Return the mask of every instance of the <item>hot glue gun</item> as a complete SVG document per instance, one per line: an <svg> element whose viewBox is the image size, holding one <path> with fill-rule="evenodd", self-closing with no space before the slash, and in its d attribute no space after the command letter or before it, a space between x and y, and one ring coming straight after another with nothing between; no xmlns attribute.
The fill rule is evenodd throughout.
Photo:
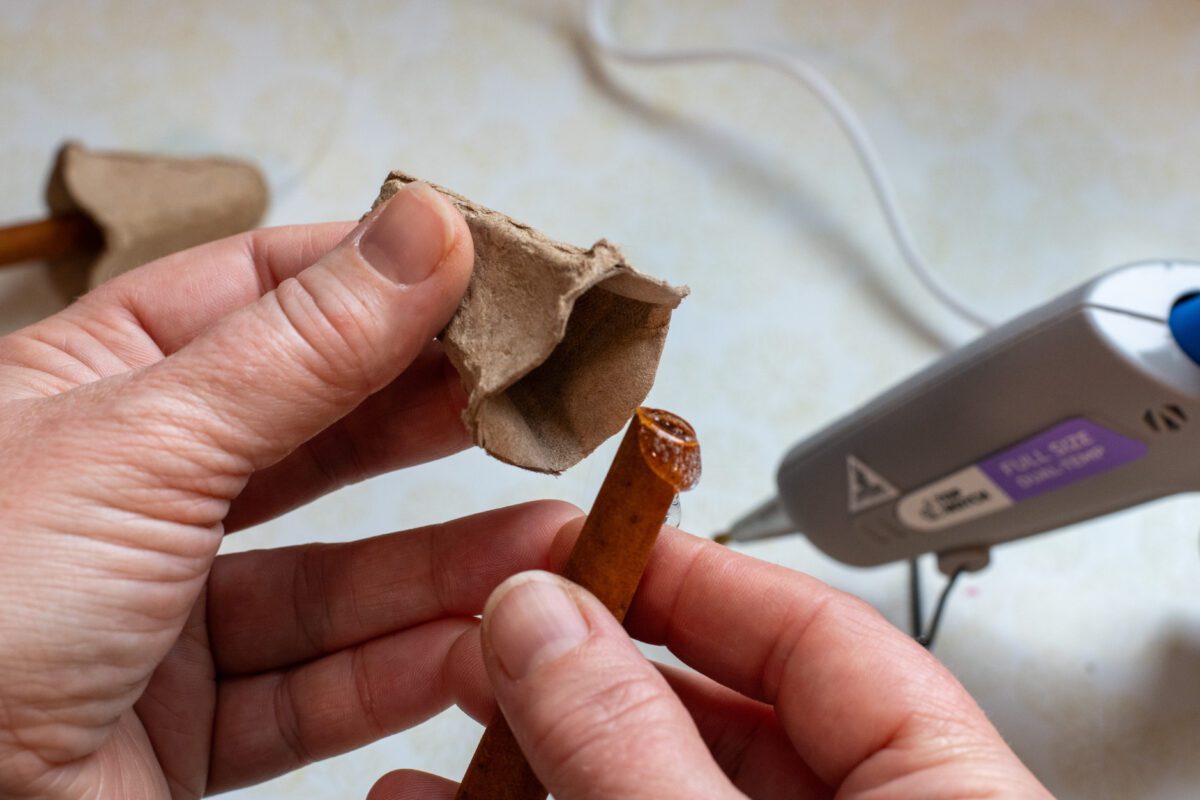
<svg viewBox="0 0 1200 800"><path fill-rule="evenodd" d="M1171 494L1200 489L1200 262L1149 261L1118 268L985 334L792 448L777 470L778 495L737 521L719 541L745 541L800 531L827 555L851 565L870 566L936 552L944 572L985 566L992 545L1051 530Z"/></svg>

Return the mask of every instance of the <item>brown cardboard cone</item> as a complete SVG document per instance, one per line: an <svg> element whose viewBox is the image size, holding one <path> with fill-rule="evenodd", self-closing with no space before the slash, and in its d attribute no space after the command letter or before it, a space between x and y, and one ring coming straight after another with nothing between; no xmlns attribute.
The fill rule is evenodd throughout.
<svg viewBox="0 0 1200 800"><path fill-rule="evenodd" d="M100 252L72 259L87 272L86 286L94 286L118 274L165 255L256 227L267 207L268 191L259 171L249 163L220 158L188 158L91 151L76 143L67 143L60 150L46 189L46 200L53 214L85 213L101 231L104 243Z"/></svg>
<svg viewBox="0 0 1200 800"><path fill-rule="evenodd" d="M624 426L651 388L673 310L687 294L687 287L675 287L634 270L616 247L602 239L587 250L552 240L535 230L440 187L436 187L463 213L473 238L475 253L474 275L459 309L442 335L447 352L470 396L464 419L477 444L502 461L539 472L558 473L578 462ZM394 171L384 184L376 205L416 178Z"/></svg>

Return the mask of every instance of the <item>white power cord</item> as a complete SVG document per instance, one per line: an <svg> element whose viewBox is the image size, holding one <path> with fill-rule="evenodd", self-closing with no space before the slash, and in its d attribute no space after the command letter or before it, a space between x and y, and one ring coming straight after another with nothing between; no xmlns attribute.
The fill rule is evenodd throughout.
<svg viewBox="0 0 1200 800"><path fill-rule="evenodd" d="M782 51L731 46L660 51L627 47L616 42L608 26L612 0L585 0L585 31L589 42L596 51L616 60L643 65L666 65L705 62L749 62L772 68L792 78L810 90L832 115L850 142L869 180L895 243L912 274L941 304L965 321L985 330L993 326L991 320L962 299L936 275L917 248L897 203L895 193L882 161L867 131L846 100L822 73L802 59Z"/></svg>

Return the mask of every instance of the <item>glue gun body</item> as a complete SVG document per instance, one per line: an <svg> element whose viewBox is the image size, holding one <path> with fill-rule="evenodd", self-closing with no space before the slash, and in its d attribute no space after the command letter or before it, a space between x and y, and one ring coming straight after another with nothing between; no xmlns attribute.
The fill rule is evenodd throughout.
<svg viewBox="0 0 1200 800"><path fill-rule="evenodd" d="M744 540L798 530L831 557L852 565L876 565L932 552L960 559L960 565L982 566L992 545L1044 532L1164 496L1200 487L1200 262L1154 261L1120 267L980 337L791 449L777 471L778 496L739 521L723 539Z"/></svg>

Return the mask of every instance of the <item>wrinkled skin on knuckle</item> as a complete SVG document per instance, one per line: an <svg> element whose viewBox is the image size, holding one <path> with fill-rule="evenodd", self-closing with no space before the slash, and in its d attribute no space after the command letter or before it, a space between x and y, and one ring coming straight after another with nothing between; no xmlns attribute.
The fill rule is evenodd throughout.
<svg viewBox="0 0 1200 800"><path fill-rule="evenodd" d="M44 439L39 452L21 461L23 498L16 512L28 528L128 547L131 554L142 549L190 561L209 556L214 545L213 534L250 472L242 465L189 433L169 410L147 408L134 423L119 417L97 422L66 419L59 429ZM172 527L148 539L155 523L165 523Z"/></svg>
<svg viewBox="0 0 1200 800"><path fill-rule="evenodd" d="M867 795L887 800L923 796L939 800L1045 796L1024 768L997 737L986 735L957 717L923 713L912 715L886 745L861 762L846 778L840 788L844 795Z"/></svg>
<svg viewBox="0 0 1200 800"><path fill-rule="evenodd" d="M307 368L322 384L358 395L378 388L379 378L377 365L381 362L381 309L376 306L374 294L357 292L333 270L320 270L284 280L275 292L278 307L292 336L302 343Z"/></svg>
<svg viewBox="0 0 1200 800"><path fill-rule="evenodd" d="M1010 758L1009 751L997 734L978 720L964 713L963 703L941 697L911 715L890 743L892 749L908 754L910 761L919 769L930 769L948 767L979 769L990 763L1006 761ZM964 691L963 699L970 702Z"/></svg>
<svg viewBox="0 0 1200 800"><path fill-rule="evenodd" d="M890 730L881 729L877 743L841 782L840 793L849 797L865 794L883 799L922 796L934 798L980 798L1027 795L1030 791L1041 794L1030 776L1004 743L954 676L934 657L907 638L880 635L891 632L889 624L876 609L859 598L840 594L822 609L820 624L833 626L860 638L876 663L906 664L903 673L880 677L890 685L889 693L897 707L909 709L890 724Z"/></svg>
<svg viewBox="0 0 1200 800"><path fill-rule="evenodd" d="M76 487L81 498L103 505L107 502L149 518L207 526L219 521L253 469L252 464L227 445L240 432L225 420L214 419L217 410L208 408L201 397L177 385L170 375L147 373L110 379L43 402L43 416L52 422L37 434L37 451L24 454L17 465L24 473L37 472L45 479L47 463L57 485ZM183 513L174 513L176 503Z"/></svg>
<svg viewBox="0 0 1200 800"><path fill-rule="evenodd" d="M552 774L571 785L571 776L591 776L587 787L591 796L599 796L653 778L657 771L654 753L674 748L673 742L661 733L671 716L669 693L654 674L621 675L598 686L581 685L577 680L572 690L556 697L552 707L544 706L545 728L539 732L534 748L544 756ZM587 668L595 672L617 672L624 665L617 663L608 668L602 663L594 663Z"/></svg>

